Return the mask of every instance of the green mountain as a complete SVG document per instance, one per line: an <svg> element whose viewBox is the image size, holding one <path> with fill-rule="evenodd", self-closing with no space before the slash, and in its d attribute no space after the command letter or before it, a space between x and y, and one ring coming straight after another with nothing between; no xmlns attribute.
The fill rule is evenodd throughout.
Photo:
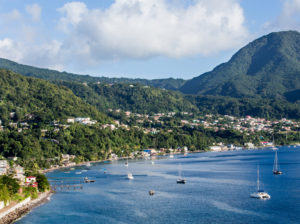
<svg viewBox="0 0 300 224"><path fill-rule="evenodd" d="M166 79L155 79L151 80L145 79L116 78L100 77L95 77L88 75L81 75L47 69L39 68L31 66L19 64L15 62L6 59L0 58L0 68L5 69L27 76L44 79L50 81L71 81L93 83L101 82L110 83L137 83L150 86L167 89L172 90L176 90L180 88L187 80L170 78Z"/></svg>
<svg viewBox="0 0 300 224"><path fill-rule="evenodd" d="M186 99L182 94L178 92L151 87L138 84L126 84L122 83L110 84L106 84L102 83L98 84L91 83L87 84L63 81L56 84L62 85L71 89L75 95L83 99L88 103L97 107L101 111L107 111L107 109L120 109L124 111L128 111L145 114L165 112L177 112L184 111L193 112L198 111L198 108Z"/></svg>
<svg viewBox="0 0 300 224"><path fill-rule="evenodd" d="M245 97L257 97L279 99L287 100L291 102L294 102L300 99L300 33L295 31L287 31L272 33L262 37L250 43L237 52L228 62L218 66L210 72L205 73L185 83L180 89L184 93L193 94L228 96L240 98Z"/></svg>
<svg viewBox="0 0 300 224"><path fill-rule="evenodd" d="M16 121L26 120L30 117L39 122L48 122L57 119L64 119L70 116L88 116L101 122L107 120L108 120L107 116L101 113L94 107L88 104L78 97L75 96L71 90L65 87L60 87L43 80L22 76L10 71L4 70L0 70L0 118L2 122L7 122L11 120L11 118ZM14 115L10 113L15 113Z"/></svg>

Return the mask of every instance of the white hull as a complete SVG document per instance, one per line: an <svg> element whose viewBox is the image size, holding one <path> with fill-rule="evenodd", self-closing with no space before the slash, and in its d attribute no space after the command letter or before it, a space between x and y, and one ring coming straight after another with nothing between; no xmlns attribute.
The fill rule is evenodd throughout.
<svg viewBox="0 0 300 224"><path fill-rule="evenodd" d="M135 178L133 176L130 172L127 177L127 179L132 180Z"/></svg>
<svg viewBox="0 0 300 224"><path fill-rule="evenodd" d="M270 199L271 197L268 193L264 192L256 192L254 194L253 192L250 196L253 198L260 199Z"/></svg>

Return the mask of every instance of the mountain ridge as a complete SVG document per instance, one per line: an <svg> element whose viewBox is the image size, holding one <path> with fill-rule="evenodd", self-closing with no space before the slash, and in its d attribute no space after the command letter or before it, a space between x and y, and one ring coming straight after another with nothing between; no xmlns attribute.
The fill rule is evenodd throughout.
<svg viewBox="0 0 300 224"><path fill-rule="evenodd" d="M191 94L215 95L237 97L237 98L246 97L259 97L283 99L290 100L288 93L300 89L300 33L296 31L284 31L271 33L254 40L234 54L230 60L217 66L211 71L205 73L186 82L180 89L183 93ZM294 102L299 99L293 99Z"/></svg>
<svg viewBox="0 0 300 224"><path fill-rule="evenodd" d="M61 72L45 68L40 68L32 66L20 64L16 62L6 59L0 57L0 68L9 70L22 75L32 77L38 78L50 81L72 81L94 83L100 82L111 83L137 83L150 86L172 90L176 90L180 88L187 80L181 79L170 78L162 79L144 79L138 78L134 79L128 78L117 78L99 77L87 75L82 75L71 73L65 72Z"/></svg>

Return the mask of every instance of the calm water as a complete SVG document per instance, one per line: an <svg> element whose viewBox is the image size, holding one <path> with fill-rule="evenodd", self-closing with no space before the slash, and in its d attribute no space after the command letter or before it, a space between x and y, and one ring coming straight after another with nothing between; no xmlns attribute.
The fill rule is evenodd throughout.
<svg viewBox="0 0 300 224"><path fill-rule="evenodd" d="M37 208L17 223L19 224L40 223L158 223L278 223L300 223L300 148L281 147L278 151L280 167L284 173L280 176L273 176L272 171L274 156L274 151L270 150L242 151L213 153L215 152L191 154L187 156L179 155L173 158L165 157L158 158L153 166L150 160L130 160L128 168L124 166L124 161L94 164L90 167L81 167L68 173L57 171L48 174L49 178L66 177L73 177L82 179L86 176L97 181L95 183L85 184L83 191L73 192L59 192L52 197L50 202ZM253 199L248 196L256 190L256 176L257 164L259 164L261 180L264 188L271 196L270 200L263 200ZM183 176L188 180L186 185L175 184L178 174L179 164L181 164ZM127 172L132 172L136 179L130 181L126 179ZM150 189L156 190L154 196L147 195ZM80 174L75 173L82 170L88 170Z"/></svg>

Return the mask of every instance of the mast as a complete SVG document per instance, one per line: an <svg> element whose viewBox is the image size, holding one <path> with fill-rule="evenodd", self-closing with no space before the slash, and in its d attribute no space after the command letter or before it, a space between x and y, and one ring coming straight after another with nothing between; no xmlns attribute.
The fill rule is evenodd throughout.
<svg viewBox="0 0 300 224"><path fill-rule="evenodd" d="M275 151L275 155L274 164L273 171L277 171L278 169L278 162L277 151Z"/></svg>
<svg viewBox="0 0 300 224"><path fill-rule="evenodd" d="M257 191L259 191L259 167L258 165L257 172Z"/></svg>
<svg viewBox="0 0 300 224"><path fill-rule="evenodd" d="M179 164L179 168L178 173L180 180L181 178L181 164Z"/></svg>

